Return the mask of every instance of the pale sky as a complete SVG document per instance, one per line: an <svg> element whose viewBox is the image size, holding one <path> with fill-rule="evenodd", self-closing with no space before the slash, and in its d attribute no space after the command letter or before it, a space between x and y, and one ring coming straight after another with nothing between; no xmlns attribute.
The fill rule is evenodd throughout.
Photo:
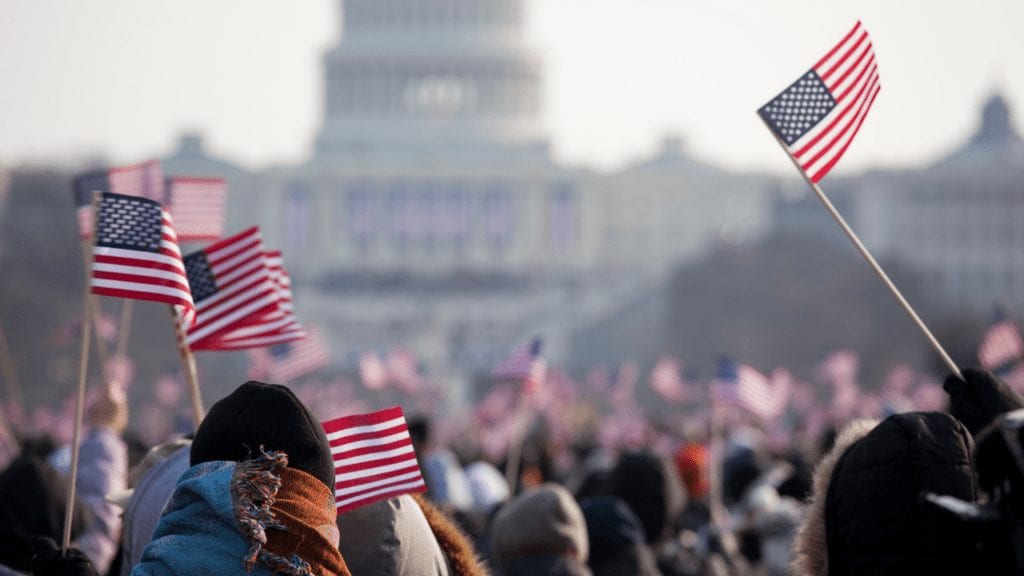
<svg viewBox="0 0 1024 576"><path fill-rule="evenodd" d="M694 156L731 168L790 173L793 169L754 111L800 75L860 18L873 38L883 87L866 123L837 170L849 172L874 167L924 164L952 150L976 128L980 104L997 88L1009 100L1018 132L1024 133L1024 7L1022 0L861 0L853 3L816 0L715 0L529 0L527 39L545 58L544 116L556 160L571 165L610 170L652 154L665 133L681 134ZM251 0L0 0L0 165L66 161L99 154L118 164L169 153L182 130L203 131L212 152L249 167L302 161L308 154L321 116L321 57L341 33L338 0L267 1Z"/></svg>

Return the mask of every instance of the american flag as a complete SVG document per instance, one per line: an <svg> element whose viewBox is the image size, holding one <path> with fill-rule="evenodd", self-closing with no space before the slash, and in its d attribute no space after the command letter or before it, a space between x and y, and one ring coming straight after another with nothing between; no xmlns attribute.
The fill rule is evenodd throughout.
<svg viewBox="0 0 1024 576"><path fill-rule="evenodd" d="M806 73L762 108L758 112L810 180L817 183L830 171L846 151L859 130L880 89L878 69L868 33L858 21L853 28Z"/></svg>
<svg viewBox="0 0 1024 576"><path fill-rule="evenodd" d="M277 305L276 309L266 313L253 321L251 325L235 329L217 338L216 345L218 350L243 350L270 346L300 340L306 336L306 331L298 322L294 314L290 287L291 283L283 264L280 251L268 251L265 255L265 262L277 294Z"/></svg>
<svg viewBox="0 0 1024 576"><path fill-rule="evenodd" d="M367 351L360 355L359 368L360 378L366 388L373 390L382 390L387 384L388 380L388 376L386 368L379 355L376 351Z"/></svg>
<svg viewBox="0 0 1024 576"><path fill-rule="evenodd" d="M736 405L765 420L770 420L779 416L784 412L786 399L777 397L769 379L751 366L735 362L734 360L724 358L719 360L716 377L711 386L712 397L715 402L727 405Z"/></svg>
<svg viewBox="0 0 1024 576"><path fill-rule="evenodd" d="M143 198L103 192L97 217L91 280L91 291L96 294L166 303L174 306L186 329L195 322L195 309L180 251L170 216L158 202Z"/></svg>
<svg viewBox="0 0 1024 576"><path fill-rule="evenodd" d="M217 178L180 177L167 178L166 186L168 193L168 206L174 220L180 241L210 241L218 239L223 235L225 206L227 190L225 180Z"/></svg>
<svg viewBox="0 0 1024 576"><path fill-rule="evenodd" d="M994 371L1001 371L1009 369L1014 364L1024 359L1024 342L1018 329L1014 322L997 311L996 317L984 335L978 350L978 358L983 368Z"/></svg>
<svg viewBox="0 0 1024 576"><path fill-rule="evenodd" d="M396 406L373 413L347 416L322 423L330 444L336 472L336 506L339 514L381 500L409 493L426 492L426 487L416 457L404 415L400 407Z"/></svg>
<svg viewBox="0 0 1024 576"><path fill-rule="evenodd" d="M687 389L681 375L681 363L677 358L665 356L657 361L650 374L650 388L667 401L675 403L685 400Z"/></svg>
<svg viewBox="0 0 1024 576"><path fill-rule="evenodd" d="M397 347L390 349L385 360L385 367L388 381L401 391L407 394L413 395L418 393L422 387L423 381L419 373L419 361L413 352L405 348Z"/></svg>
<svg viewBox="0 0 1024 576"><path fill-rule="evenodd" d="M187 341L191 348L197 350L218 350L216 337L235 329L252 324L264 315L277 309L278 303L277 291L265 263L265 252L258 227L253 227L184 257L184 263L197 313L196 322L188 332Z"/></svg>
<svg viewBox="0 0 1024 576"><path fill-rule="evenodd" d="M324 341L318 332L308 329L305 338L294 342L276 345L269 348L268 376L273 382L280 383L290 382L328 366L330 362L330 354Z"/></svg>
<svg viewBox="0 0 1024 576"><path fill-rule="evenodd" d="M542 343L541 338L535 338L528 344L516 348L505 358L496 365L492 372L492 377L499 379L514 380L521 380L523 384L523 392L528 395L534 395L546 379L548 365L546 359L541 355Z"/></svg>
<svg viewBox="0 0 1024 576"><path fill-rule="evenodd" d="M166 204L166 192L165 181L161 165L158 160L151 160L141 163L108 169L107 174L111 193L139 196Z"/></svg>

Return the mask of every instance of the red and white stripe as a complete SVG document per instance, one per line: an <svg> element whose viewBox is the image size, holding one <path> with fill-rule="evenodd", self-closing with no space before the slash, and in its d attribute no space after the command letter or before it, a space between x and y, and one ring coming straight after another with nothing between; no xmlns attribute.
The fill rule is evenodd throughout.
<svg viewBox="0 0 1024 576"><path fill-rule="evenodd" d="M1024 359L1024 342L1018 329L1012 321L1007 319L992 325L984 335L978 350L979 361L984 368L988 370L1004 369L1013 363Z"/></svg>
<svg viewBox="0 0 1024 576"><path fill-rule="evenodd" d="M404 494L426 491L426 486L421 473L403 412L400 407L396 406L369 414L346 416L322 424L330 444L335 467L335 492L338 514L375 502Z"/></svg>
<svg viewBox="0 0 1024 576"><path fill-rule="evenodd" d="M224 180L219 178L173 177L168 180L169 206L170 211L175 220L176 227L180 241L211 241L220 238L223 234L227 188Z"/></svg>
<svg viewBox="0 0 1024 576"><path fill-rule="evenodd" d="M859 20L846 36L812 67L826 85L836 102L836 106L810 130L787 148L803 170L813 182L818 182L830 171L844 154L859 130L881 87L879 75L871 40Z"/></svg>
<svg viewBox="0 0 1024 576"><path fill-rule="evenodd" d="M232 330L207 343L208 349L225 350L242 350L292 342L305 338L307 334L305 330L298 322L294 314L290 287L291 283L287 273L284 269L280 251L267 251L264 260L277 294L277 304L276 308L263 314L249 325Z"/></svg>
<svg viewBox="0 0 1024 576"><path fill-rule="evenodd" d="M158 160L151 160L141 163L108 169L107 176L111 193L144 197L159 202L163 204L166 198L165 192L165 181L161 165Z"/></svg>
<svg viewBox="0 0 1024 576"><path fill-rule="evenodd" d="M203 250L217 285L217 292L196 304L197 319L195 324L188 332L187 340L192 350L217 349L214 342L203 342L214 339L234 329L250 325L267 313L276 309L278 304L277 293L264 262L264 248L258 227L252 227L240 233L209 246Z"/></svg>
<svg viewBox="0 0 1024 576"><path fill-rule="evenodd" d="M92 293L109 296L167 303L174 306L185 328L194 325L196 313L176 236L170 216L166 210L161 209L162 222L160 251L155 252L98 246L94 246L90 286Z"/></svg>

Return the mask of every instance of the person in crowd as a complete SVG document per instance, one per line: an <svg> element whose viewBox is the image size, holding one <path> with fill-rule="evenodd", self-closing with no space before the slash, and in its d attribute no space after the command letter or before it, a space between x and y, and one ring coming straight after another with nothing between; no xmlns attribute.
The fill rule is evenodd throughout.
<svg viewBox="0 0 1024 576"><path fill-rule="evenodd" d="M348 565L354 574L373 574L383 576L482 576L489 573L477 557L468 538L445 513L421 496L403 495L363 506L340 514L337 519L338 528L343 535L339 547Z"/></svg>
<svg viewBox="0 0 1024 576"><path fill-rule="evenodd" d="M890 575L905 574L957 575L975 573L969 541L936 511L921 504L921 492L929 491L973 502L977 495L971 455L973 442L968 429L949 414L937 412L913 412L893 415L882 421L865 420L853 422L840 432L832 449L816 470L810 507L798 531L794 545L793 573L797 576L836 576L860 574Z"/></svg>
<svg viewBox="0 0 1024 576"><path fill-rule="evenodd" d="M649 451L636 451L623 454L611 472L608 481L609 494L622 500L640 520L646 544L656 559L660 571L667 575L683 574L688 570L682 567L690 564L689 560L681 557L681 551L674 538L674 522L683 508L686 498L675 469L668 462Z"/></svg>
<svg viewBox="0 0 1024 576"><path fill-rule="evenodd" d="M124 520L120 569L116 572L122 576L130 574L132 567L140 561L143 551L150 541L163 509L170 497L178 480L189 468L190 439L180 439L157 446L150 450L130 475L129 482L133 488L111 498L120 502L124 511Z"/></svg>
<svg viewBox="0 0 1024 576"><path fill-rule="evenodd" d="M639 520L626 504L617 498L610 496L599 496L583 500L580 505L586 522L591 551L588 564L595 576L617 576L621 575L650 576L661 576L654 558L646 543L643 528Z"/></svg>
<svg viewBox="0 0 1024 576"><path fill-rule="evenodd" d="M132 576L211 573L228 574L256 574L351 575L338 549L339 533L335 522L334 467L325 433L314 415L284 386L249 381L214 405L196 432L190 451L191 468L179 479L140 562L132 569Z"/></svg>
<svg viewBox="0 0 1024 576"><path fill-rule="evenodd" d="M33 540L37 537L46 537L52 542L62 537L68 486L66 482L47 461L47 456L54 450L55 444L47 439L30 439L21 441L21 452L0 475L0 575L6 576L30 573L32 568ZM91 522L91 513L80 499L76 499L71 536L76 539Z"/></svg>
<svg viewBox="0 0 1024 576"><path fill-rule="evenodd" d="M587 565L590 549L586 523L580 508L569 492L558 484L546 483L538 487L526 490L512 499L499 510L491 526L491 536L498 570L505 576L591 576L592 572Z"/></svg>

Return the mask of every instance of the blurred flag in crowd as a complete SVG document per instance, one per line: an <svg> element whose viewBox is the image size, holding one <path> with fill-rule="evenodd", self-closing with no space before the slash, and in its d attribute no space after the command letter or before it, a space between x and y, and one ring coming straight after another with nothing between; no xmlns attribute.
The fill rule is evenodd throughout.
<svg viewBox="0 0 1024 576"><path fill-rule="evenodd" d="M380 390L386 387L388 382L388 378L387 371L379 355L376 351L367 351L360 355L359 369L361 380L366 388L373 390Z"/></svg>
<svg viewBox="0 0 1024 576"><path fill-rule="evenodd" d="M799 167L812 182L818 182L829 172L844 154L859 130L880 89L878 69L871 40L859 20L852 29L802 76L757 112L784 146Z"/></svg>
<svg viewBox="0 0 1024 576"><path fill-rule="evenodd" d="M996 310L993 320L983 336L978 351L979 362L983 368L993 371L1007 371L1024 358L1024 342L1016 324L1001 311Z"/></svg>
<svg viewBox="0 0 1024 576"><path fill-rule="evenodd" d="M183 177L171 177L166 180L167 199L166 204L174 220L179 241L213 241L223 236L224 217L227 189L225 180L218 178Z"/></svg>
<svg viewBox="0 0 1024 576"><path fill-rule="evenodd" d="M676 358L668 356L664 356L658 359L651 371L649 382L651 389L657 393L660 397L669 402L676 403L683 401L687 395L686 387L682 377L682 369L680 361Z"/></svg>
<svg viewBox="0 0 1024 576"><path fill-rule="evenodd" d="M167 303L174 306L186 329L195 322L195 309L180 251L170 216L159 203L145 198L103 192L96 221L95 244L93 254L91 292L102 295Z"/></svg>
<svg viewBox="0 0 1024 576"><path fill-rule="evenodd" d="M425 492L426 486L413 447L406 420L400 407L396 406L378 412L340 417L322 424L330 444L336 472L335 495L338 514L375 502L403 494Z"/></svg>
<svg viewBox="0 0 1024 576"><path fill-rule="evenodd" d="M541 338L534 338L530 343L518 347L496 365L492 372L492 377L503 380L517 380L522 382L524 394L533 396L544 383L547 373L547 360L541 355L542 343Z"/></svg>
<svg viewBox="0 0 1024 576"><path fill-rule="evenodd" d="M422 379L419 373L418 361L415 355L407 349L399 347L394 347L388 353L385 360L385 367L387 382L393 385L406 394L416 394L422 386Z"/></svg>
<svg viewBox="0 0 1024 576"><path fill-rule="evenodd" d="M275 345L268 348L259 348L250 351L249 378L264 378L276 383L287 383L326 367L330 362L330 355L325 343L317 331L309 329L305 338L295 342Z"/></svg>
<svg viewBox="0 0 1024 576"><path fill-rule="evenodd" d="M711 385L712 400L723 405L735 405L764 420L770 420L781 416L786 410L788 398L788 390L776 390L769 378L750 366L722 357L719 361L715 379Z"/></svg>

